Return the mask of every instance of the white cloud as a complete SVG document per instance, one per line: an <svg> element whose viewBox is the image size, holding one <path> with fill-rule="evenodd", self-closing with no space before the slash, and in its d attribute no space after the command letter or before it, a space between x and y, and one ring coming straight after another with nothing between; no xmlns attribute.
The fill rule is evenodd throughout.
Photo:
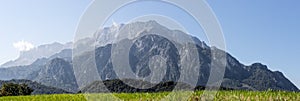
<svg viewBox="0 0 300 101"><path fill-rule="evenodd" d="M118 25L113 19L112 22L114 27L118 27Z"/></svg>
<svg viewBox="0 0 300 101"><path fill-rule="evenodd" d="M31 43L23 40L15 43L13 43L13 45L14 47L20 51L28 51L33 48L34 48L34 45Z"/></svg>

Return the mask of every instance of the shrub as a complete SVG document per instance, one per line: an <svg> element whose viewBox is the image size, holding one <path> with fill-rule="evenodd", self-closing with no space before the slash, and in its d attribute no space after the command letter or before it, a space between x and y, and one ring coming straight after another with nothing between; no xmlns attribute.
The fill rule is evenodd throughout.
<svg viewBox="0 0 300 101"><path fill-rule="evenodd" d="M9 83L5 83L7 84L3 84L0 90L0 96L13 96L26 95L30 95L33 91L33 89L32 89L25 84L19 84Z"/></svg>

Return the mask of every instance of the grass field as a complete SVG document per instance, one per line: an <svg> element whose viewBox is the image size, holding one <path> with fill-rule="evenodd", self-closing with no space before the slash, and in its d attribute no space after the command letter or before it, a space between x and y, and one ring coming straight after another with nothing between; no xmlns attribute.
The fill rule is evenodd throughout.
<svg viewBox="0 0 300 101"><path fill-rule="evenodd" d="M214 100L219 101L240 101L238 100L247 101L296 101L300 101L300 93L292 92L279 92L267 91L263 92L243 91L219 91L216 95ZM107 100L111 97L110 94L91 94L87 95L79 94L58 94L54 95L43 95L23 96L16 96L4 97L0 97L0 101L86 101L86 98L93 100L100 98L103 100ZM163 92L159 93L118 93L112 94L122 100L129 101L156 101L166 97L169 93L170 92ZM197 91L199 92L195 92L187 99L190 101L196 101L201 99L200 96L202 95L203 91ZM180 100L179 98L175 98L176 100Z"/></svg>

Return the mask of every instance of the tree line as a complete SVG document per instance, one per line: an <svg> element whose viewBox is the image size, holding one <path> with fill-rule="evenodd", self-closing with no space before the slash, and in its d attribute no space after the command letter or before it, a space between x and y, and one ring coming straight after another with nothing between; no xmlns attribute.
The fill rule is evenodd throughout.
<svg viewBox="0 0 300 101"><path fill-rule="evenodd" d="M10 83L7 83L3 84L0 90L0 97L3 96L15 96L26 95L30 95L33 91L33 89L32 89L25 84L18 84Z"/></svg>

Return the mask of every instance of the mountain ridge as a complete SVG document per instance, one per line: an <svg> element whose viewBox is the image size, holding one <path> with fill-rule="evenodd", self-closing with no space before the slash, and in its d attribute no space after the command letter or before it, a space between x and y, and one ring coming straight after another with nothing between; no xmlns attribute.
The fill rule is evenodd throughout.
<svg viewBox="0 0 300 101"><path fill-rule="evenodd" d="M43 58L47 58L53 55L54 54L59 52L65 49L71 49L72 47L72 42L68 42L64 44L58 43L59 42L54 42L54 43L42 45L39 46L27 51L21 51L19 57L17 59L9 61L5 63L0 66L1 68L5 68L19 66L24 66L32 64L32 63L38 59Z"/></svg>
<svg viewBox="0 0 300 101"><path fill-rule="evenodd" d="M206 86L207 81L210 74L209 73L211 69L211 60L220 57L217 53L226 52L227 63L223 81L221 86L230 88L246 90L259 90L257 91L272 89L276 90L299 91L299 89L280 72L269 70L267 66L260 63L254 63L250 65L245 65L241 63L229 53L207 45L202 41L195 37L190 36L192 40L191 43L196 43L196 50L198 54L200 64L195 64L200 66L199 71L199 76L197 81L197 85L202 86ZM135 73L141 77L151 75L151 67L147 67L150 56L161 55L164 59L168 60L167 67L170 68L168 73L164 80L165 81L177 81L179 68L171 68L179 63L180 58L174 58L180 53L184 53L186 49L190 49L192 44L180 44L188 37L187 34L181 35L168 35L162 36L150 34L158 31L164 32L166 34L173 34L175 32L165 28L161 31L159 27L155 27L159 23L150 22L139 22L139 23L123 25L122 28L130 29L129 25L132 27L142 24L142 26L134 30L133 33L137 33L145 36L135 40L129 39L119 40L116 42L124 43L132 41L133 45L130 50L131 52L129 57L131 68ZM69 85L66 83L58 82L53 78L58 78L63 81L69 78L75 78L71 75L66 75L71 71L74 61L71 61L72 55L72 50L64 50L59 53L53 55L54 58L37 60L35 64L45 64L35 68L33 64L32 65L35 71L27 75L17 76L16 77L30 77L26 79L38 81L45 84L74 92L78 91L78 89L65 85ZM118 79L115 72L113 69L113 65L111 59L111 53L113 44L102 42L95 50L95 53L89 51L78 55L72 59L77 58L86 63L86 67L82 68L84 70L88 70L88 66L92 66L87 62L91 59L95 59L96 61L97 72L99 73L102 80ZM53 71L62 71L62 73L58 75L54 73L50 75L46 74L49 72L40 72L52 64L54 65L47 69ZM183 38L174 41L163 38L165 36L173 38L180 36ZM54 83L49 83L42 81L45 77ZM143 26L150 27L147 31L143 31ZM89 57L85 54L95 54L95 57ZM94 39L84 39L83 43L90 41ZM19 67L23 71L25 67ZM93 82L87 82L86 86ZM63 70L64 67L68 68L67 70ZM101 31L97 34L103 34ZM195 78L186 78L189 80ZM177 52L174 50L178 47ZM71 81L76 83L76 80ZM80 87L81 84L76 84ZM158 39L155 41L152 39ZM159 65L162 62L158 62ZM81 80L80 78L76 78L77 79Z"/></svg>

